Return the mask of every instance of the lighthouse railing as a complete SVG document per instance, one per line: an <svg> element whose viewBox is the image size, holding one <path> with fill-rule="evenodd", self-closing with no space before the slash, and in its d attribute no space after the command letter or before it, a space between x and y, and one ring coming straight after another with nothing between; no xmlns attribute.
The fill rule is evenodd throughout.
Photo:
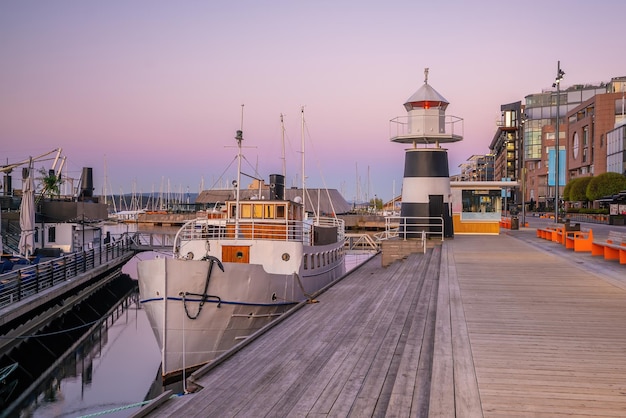
<svg viewBox="0 0 626 418"><path fill-rule="evenodd" d="M438 136L458 138L462 138L464 131L464 119L450 115L446 115L441 125L441 115L419 115L419 117L408 115L406 116L399 116L390 120L389 131L389 135L391 139L398 138L415 136L422 137L434 137ZM433 126L438 126L438 131L434 132L431 128Z"/></svg>

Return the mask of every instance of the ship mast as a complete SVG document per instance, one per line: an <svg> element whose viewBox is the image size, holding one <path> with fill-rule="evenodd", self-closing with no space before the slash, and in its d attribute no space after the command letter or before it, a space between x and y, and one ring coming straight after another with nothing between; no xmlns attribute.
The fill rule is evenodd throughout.
<svg viewBox="0 0 626 418"><path fill-rule="evenodd" d="M282 172L283 178L286 178L286 167L285 146L285 131L283 114L281 113L280 115L281 127L282 151Z"/></svg>
<svg viewBox="0 0 626 418"><path fill-rule="evenodd" d="M304 105L301 108L301 159L302 181L302 196L303 214L303 218L307 217L306 216L306 207L305 203L306 199L306 187L305 164L305 153L304 128L305 130L304 123Z"/></svg>
<svg viewBox="0 0 626 418"><path fill-rule="evenodd" d="M235 235L237 239L239 236L239 231L240 209L240 195L241 173L242 148L241 144L243 139L243 110L244 106L242 103L241 116L241 129L236 132L235 138L237 142L238 150L238 158L237 156L238 164L237 172L236 189L236 202L235 225Z"/></svg>

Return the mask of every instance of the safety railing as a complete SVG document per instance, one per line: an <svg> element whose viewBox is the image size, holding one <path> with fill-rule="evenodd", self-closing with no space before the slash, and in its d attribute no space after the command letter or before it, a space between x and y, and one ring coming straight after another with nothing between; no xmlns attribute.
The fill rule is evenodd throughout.
<svg viewBox="0 0 626 418"><path fill-rule="evenodd" d="M345 238L345 225L343 220L334 218L316 218L306 221L280 220L242 219L238 221L222 219L198 219L189 221L182 226L177 235L174 242L193 240L225 239L258 240L258 239L302 242L308 244L312 243L314 238L314 231L316 227L337 227L337 239L342 242Z"/></svg>
<svg viewBox="0 0 626 418"><path fill-rule="evenodd" d="M131 247L131 241L127 236L115 242L84 251L71 253L60 257L25 265L15 264L10 271L0 274L0 308L22 300L35 294L69 280L79 275L134 251Z"/></svg>
<svg viewBox="0 0 626 418"><path fill-rule="evenodd" d="M385 231L375 235L376 239L381 240L394 238L407 239L418 239L435 237L439 237L443 242L444 236L444 221L443 217L407 217L393 216L385 218Z"/></svg>
<svg viewBox="0 0 626 418"><path fill-rule="evenodd" d="M450 115L443 116L437 115L421 115L419 116L401 116L390 120L389 131L391 139L396 138L420 136L426 136L430 137L443 136L447 137L449 136L462 138L464 129L464 122L462 118ZM435 131L434 127L438 128Z"/></svg>

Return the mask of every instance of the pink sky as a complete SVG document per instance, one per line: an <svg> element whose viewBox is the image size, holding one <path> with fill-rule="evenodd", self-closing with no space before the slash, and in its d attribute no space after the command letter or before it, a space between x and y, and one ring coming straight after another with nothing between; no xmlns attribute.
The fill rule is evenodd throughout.
<svg viewBox="0 0 626 418"><path fill-rule="evenodd" d="M285 114L287 166L287 185L300 184L300 107L304 105L307 128L307 186L338 188L349 201L356 197L358 173L361 198L379 196L386 200L401 192L405 146L389 142L389 120L406 114L402 104L424 83L423 68L430 67L429 83L450 102L447 113L464 119L464 141L448 145L451 175L471 154L485 154L495 132L501 104L524 100L525 96L551 87L559 59L566 75L562 86L600 82L626 75L626 59L622 39L622 8L612 1L530 1L511 3L496 1L265 1L40 1L0 2L0 164L11 163L61 147L68 160L68 176L78 178L82 167L93 167L96 194L103 193L106 173L108 193L171 190L197 192L203 179L207 189L224 174L222 185L236 177L235 148L234 134L241 124L241 107L244 103L244 155L264 179L282 171L280 113ZM14 186L19 187L19 173L14 172ZM254 168L246 166L244 171L252 174Z"/></svg>

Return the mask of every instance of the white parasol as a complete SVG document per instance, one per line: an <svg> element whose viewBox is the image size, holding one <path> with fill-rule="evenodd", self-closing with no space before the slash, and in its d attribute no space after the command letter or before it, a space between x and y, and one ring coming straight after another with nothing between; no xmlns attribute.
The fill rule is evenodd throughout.
<svg viewBox="0 0 626 418"><path fill-rule="evenodd" d="M34 190L33 171L32 164L30 164L27 178L23 179L22 195L22 199L20 207L20 215L19 219L21 232L18 248L21 256L28 257L32 255L34 251L34 229L35 219L34 196Z"/></svg>
<svg viewBox="0 0 626 418"><path fill-rule="evenodd" d="M4 254L3 247L2 232L1 228L2 226L1 217L1 205L0 208L0 254Z"/></svg>

